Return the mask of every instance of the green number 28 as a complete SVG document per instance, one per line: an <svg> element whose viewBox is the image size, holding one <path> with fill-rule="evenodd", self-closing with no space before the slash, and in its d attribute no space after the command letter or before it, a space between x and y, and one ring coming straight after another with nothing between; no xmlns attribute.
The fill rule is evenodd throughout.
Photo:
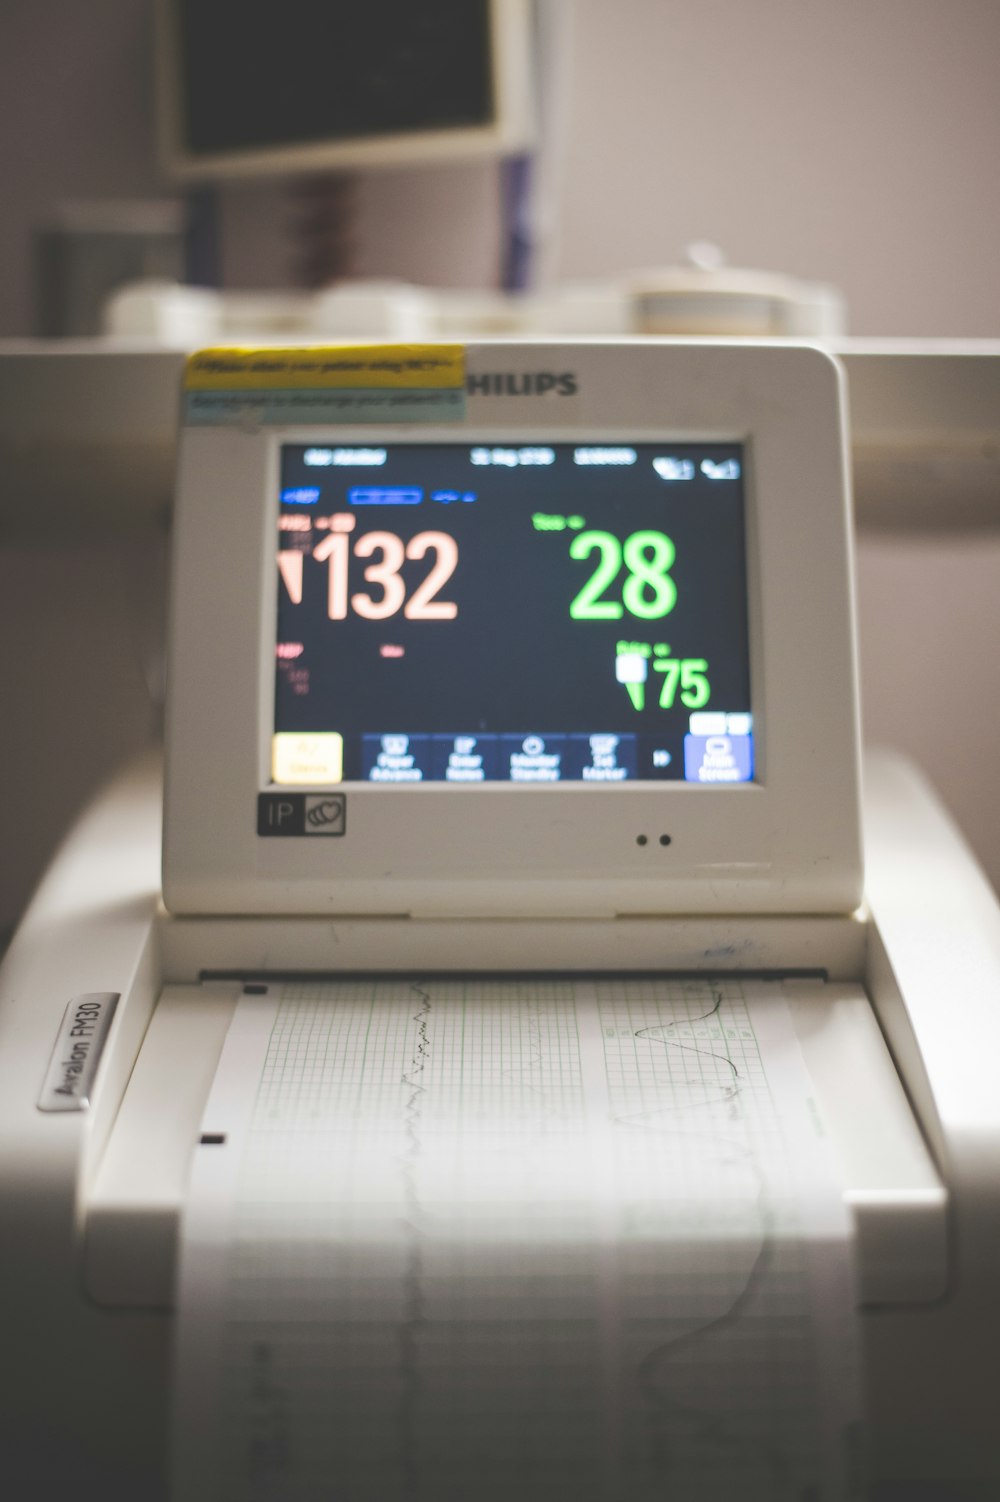
<svg viewBox="0 0 1000 1502"><path fill-rule="evenodd" d="M632 534L622 543L612 534L601 531L588 531L577 534L570 544L570 556L575 560L585 559L596 551L601 555L596 568L570 605L570 616L575 619L619 619L626 608L633 616L647 620L659 619L670 613L676 603L677 591L669 572L675 561L676 551L673 541L666 534L644 529ZM623 561L628 571L622 590L622 600L601 598L618 577Z"/></svg>

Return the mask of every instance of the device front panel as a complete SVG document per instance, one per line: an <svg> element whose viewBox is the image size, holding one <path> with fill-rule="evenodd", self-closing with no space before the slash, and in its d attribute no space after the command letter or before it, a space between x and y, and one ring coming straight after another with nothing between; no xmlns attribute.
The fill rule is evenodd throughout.
<svg viewBox="0 0 1000 1502"><path fill-rule="evenodd" d="M505 409L490 390L469 400L464 422L418 426L298 426L186 433L176 564L187 607L175 611L167 846L168 890L180 910L579 912L850 907L860 889L853 657L837 370L815 351L743 349L638 345L516 348L520 361L575 362L566 404L527 381ZM746 375L768 375L768 388L754 391Z"/></svg>

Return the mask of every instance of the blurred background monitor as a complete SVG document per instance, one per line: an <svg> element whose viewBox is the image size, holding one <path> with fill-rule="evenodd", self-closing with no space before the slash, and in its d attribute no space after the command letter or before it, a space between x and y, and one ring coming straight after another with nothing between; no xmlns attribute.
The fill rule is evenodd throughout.
<svg viewBox="0 0 1000 1502"><path fill-rule="evenodd" d="M159 0L158 31L161 141L167 169L181 180L216 179L248 174L286 174L425 162L521 151L530 138L531 0L328 0L192 0Z"/></svg>

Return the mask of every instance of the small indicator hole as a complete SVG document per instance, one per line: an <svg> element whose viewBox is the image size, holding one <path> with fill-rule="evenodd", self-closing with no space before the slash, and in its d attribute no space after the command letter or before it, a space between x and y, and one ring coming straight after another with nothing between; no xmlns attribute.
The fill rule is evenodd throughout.
<svg viewBox="0 0 1000 1502"><path fill-rule="evenodd" d="M661 846L666 847L670 845L672 841L670 834L662 834L659 838L659 843Z"/></svg>
<svg viewBox="0 0 1000 1502"><path fill-rule="evenodd" d="M636 844L640 846L645 846L648 842L648 837L644 834L639 834L636 839Z"/></svg>
<svg viewBox="0 0 1000 1502"><path fill-rule="evenodd" d="M200 1136L200 1145L224 1145L226 1141L226 1134L216 1133L202 1133Z"/></svg>

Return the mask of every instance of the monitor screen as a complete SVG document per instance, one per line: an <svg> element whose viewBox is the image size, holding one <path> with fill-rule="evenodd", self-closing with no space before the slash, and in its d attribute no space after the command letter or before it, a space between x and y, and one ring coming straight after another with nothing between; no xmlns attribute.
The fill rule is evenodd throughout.
<svg viewBox="0 0 1000 1502"><path fill-rule="evenodd" d="M742 448L733 443L547 443L535 441L501 443L286 444L281 448L275 705L271 779L278 785L481 783L554 784L670 780L713 786L752 782L754 765L749 662Z"/></svg>
<svg viewBox="0 0 1000 1502"><path fill-rule="evenodd" d="M365 5L285 0L278 9L259 0L174 0L171 6L177 77L180 143L193 160L225 153L490 125L494 119L489 5L483 0L366 0Z"/></svg>

